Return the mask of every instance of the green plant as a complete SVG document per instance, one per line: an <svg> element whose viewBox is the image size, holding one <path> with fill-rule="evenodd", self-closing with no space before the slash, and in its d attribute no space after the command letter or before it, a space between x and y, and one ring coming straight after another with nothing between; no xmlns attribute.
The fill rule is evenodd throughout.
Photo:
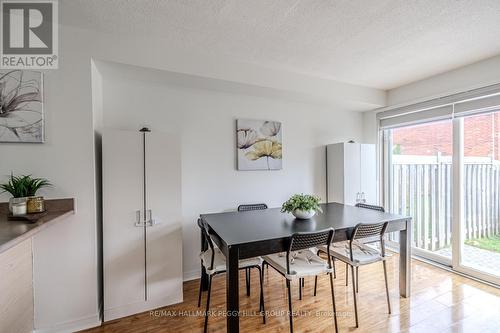
<svg viewBox="0 0 500 333"><path fill-rule="evenodd" d="M34 178L29 175L14 176L12 173L7 183L0 184L0 189L4 191L1 193L8 192L15 198L35 196L37 191L42 188L47 187L51 187L52 185L47 179L41 178Z"/></svg>
<svg viewBox="0 0 500 333"><path fill-rule="evenodd" d="M321 206L320 208L319 204L321 199L319 197L312 195L299 194L295 194L282 205L281 212L286 212L291 213L296 209L304 211L308 211L313 210L317 212L322 212Z"/></svg>
<svg viewBox="0 0 500 333"><path fill-rule="evenodd" d="M393 150L393 154L396 155L401 155L401 146L400 144L396 144L395 146L394 144Z"/></svg>

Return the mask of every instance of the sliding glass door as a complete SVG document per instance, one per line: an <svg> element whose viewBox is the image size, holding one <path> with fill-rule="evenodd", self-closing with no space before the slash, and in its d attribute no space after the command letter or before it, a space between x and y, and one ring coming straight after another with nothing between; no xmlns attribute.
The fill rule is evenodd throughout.
<svg viewBox="0 0 500 333"><path fill-rule="evenodd" d="M463 115L451 119L429 122L408 126L397 126L383 130L384 202L389 211L413 217L412 245L414 254L450 266L454 269L500 285L500 112L490 112L476 115Z"/></svg>
<svg viewBox="0 0 500 333"><path fill-rule="evenodd" d="M452 157L453 153L452 134L453 126L451 120L394 128L384 132L387 154L386 168L388 181L386 195L386 205L391 212L403 215L413 216L412 245L416 254L450 265L452 256Z"/></svg>
<svg viewBox="0 0 500 333"><path fill-rule="evenodd" d="M459 176L457 180L460 184L461 195L456 204L461 206L459 213L460 238L455 247L458 252L454 261L454 266L464 272L498 283L500 282L500 112L489 113L462 117L455 120L457 143L457 151L461 156L456 162L460 164L456 167Z"/></svg>

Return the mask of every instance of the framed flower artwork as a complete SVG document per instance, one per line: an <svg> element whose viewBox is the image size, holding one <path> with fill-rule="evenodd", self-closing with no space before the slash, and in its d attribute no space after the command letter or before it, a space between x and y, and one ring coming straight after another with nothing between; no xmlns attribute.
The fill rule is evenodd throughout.
<svg viewBox="0 0 500 333"><path fill-rule="evenodd" d="M282 122L262 120L238 119L236 128L237 142L237 160L238 170L278 170L282 169Z"/></svg>
<svg viewBox="0 0 500 333"><path fill-rule="evenodd" d="M41 143L44 141L44 119L43 104L42 81L42 73L36 71L12 70L10 71L0 71L0 142L18 142Z"/></svg>

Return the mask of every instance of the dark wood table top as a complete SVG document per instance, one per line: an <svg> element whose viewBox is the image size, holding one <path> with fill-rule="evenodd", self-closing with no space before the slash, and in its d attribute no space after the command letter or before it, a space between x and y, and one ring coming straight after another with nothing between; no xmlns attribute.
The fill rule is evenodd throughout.
<svg viewBox="0 0 500 333"><path fill-rule="evenodd" d="M328 228L334 228L336 232L335 240L341 240L346 239L346 233L350 232L357 223L365 223L390 222L388 232L401 230L405 228L404 223L409 217L387 213L336 203L321 204L323 213L319 213L309 220L300 220L287 213L281 213L279 208L274 208L263 210L240 212L229 212L210 214L202 214L201 217L210 227L228 246L246 244L267 240L280 239L289 237L296 232L309 232L322 230Z"/></svg>
<svg viewBox="0 0 500 333"><path fill-rule="evenodd" d="M36 234L44 228L65 217L74 213L74 199L53 199L51 200L46 200L45 203L47 214L42 217L35 223L31 223L27 221L17 220L10 220L8 217L8 203L0 203L0 254Z"/></svg>

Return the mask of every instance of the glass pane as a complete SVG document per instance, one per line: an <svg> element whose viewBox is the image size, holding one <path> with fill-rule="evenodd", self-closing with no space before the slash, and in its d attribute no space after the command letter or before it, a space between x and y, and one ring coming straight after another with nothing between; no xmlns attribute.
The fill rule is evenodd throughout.
<svg viewBox="0 0 500 333"><path fill-rule="evenodd" d="M452 139L452 120L442 121L388 130L389 172L389 210L394 213L413 216L413 246L426 251L422 255L432 252L439 257L451 258L452 196L452 154L453 150Z"/></svg>
<svg viewBox="0 0 500 333"><path fill-rule="evenodd" d="M461 264L489 274L500 276L500 139L500 112L467 117L463 121L464 159L463 171L464 197L464 215L462 229L464 236L464 243L462 249L462 260Z"/></svg>

